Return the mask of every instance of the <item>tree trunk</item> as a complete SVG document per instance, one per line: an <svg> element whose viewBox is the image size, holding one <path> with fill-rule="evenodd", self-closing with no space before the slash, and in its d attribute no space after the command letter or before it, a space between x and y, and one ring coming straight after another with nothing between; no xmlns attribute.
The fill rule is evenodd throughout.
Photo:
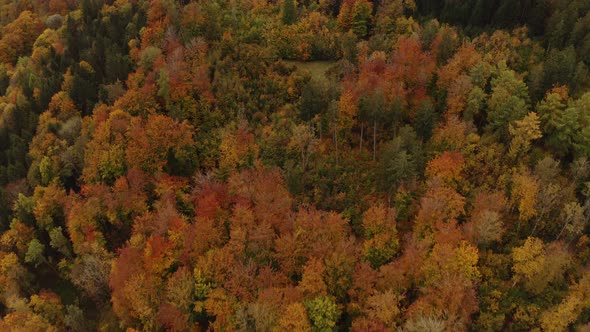
<svg viewBox="0 0 590 332"><path fill-rule="evenodd" d="M333 141L335 145L337 145L336 130L334 130L333 135Z"/></svg>
<svg viewBox="0 0 590 332"><path fill-rule="evenodd" d="M533 236L534 232L535 232L538 225L538 224L543 217L545 213L546 209L544 204L540 212L535 219L535 223L533 228L529 236Z"/></svg>
<svg viewBox="0 0 590 332"><path fill-rule="evenodd" d="M306 157L305 148L302 148L301 151L301 158L303 170L305 173L306 166L307 160L306 162Z"/></svg>
<svg viewBox="0 0 590 332"><path fill-rule="evenodd" d="M373 138L373 161L377 160L376 159L376 134L377 122L375 119L374 123Z"/></svg>
<svg viewBox="0 0 590 332"><path fill-rule="evenodd" d="M540 219L538 217L535 221L535 222L534 226L529 236L530 237L532 237L534 234L538 225Z"/></svg>
<svg viewBox="0 0 590 332"><path fill-rule="evenodd" d="M362 151L363 142L364 126L364 125L365 124L361 123L361 129L360 138L359 151Z"/></svg>
<svg viewBox="0 0 590 332"><path fill-rule="evenodd" d="M339 165L339 152L338 139L338 135L336 135L336 165Z"/></svg>
<svg viewBox="0 0 590 332"><path fill-rule="evenodd" d="M556 241L560 238L563 232L569 223L569 222L570 221L566 222L557 236L555 240Z"/></svg>

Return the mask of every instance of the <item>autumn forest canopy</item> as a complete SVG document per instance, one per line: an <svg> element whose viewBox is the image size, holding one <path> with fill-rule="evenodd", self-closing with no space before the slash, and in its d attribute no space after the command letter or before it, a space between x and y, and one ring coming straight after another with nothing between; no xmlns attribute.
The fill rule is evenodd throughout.
<svg viewBox="0 0 590 332"><path fill-rule="evenodd" d="M0 0L0 331L416 331L590 331L590 0Z"/></svg>

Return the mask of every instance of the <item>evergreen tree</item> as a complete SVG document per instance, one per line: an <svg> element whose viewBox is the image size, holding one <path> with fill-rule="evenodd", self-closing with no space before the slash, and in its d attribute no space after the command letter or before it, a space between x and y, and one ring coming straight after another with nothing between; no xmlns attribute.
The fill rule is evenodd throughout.
<svg viewBox="0 0 590 332"><path fill-rule="evenodd" d="M296 1L294 0L284 0L283 5L282 21L283 23L288 25L293 24L296 20Z"/></svg>
<svg viewBox="0 0 590 332"><path fill-rule="evenodd" d="M369 31L369 27L371 16L372 8L371 4L365 1L357 1L354 5L352 12L352 30L359 38L363 38L367 37Z"/></svg>

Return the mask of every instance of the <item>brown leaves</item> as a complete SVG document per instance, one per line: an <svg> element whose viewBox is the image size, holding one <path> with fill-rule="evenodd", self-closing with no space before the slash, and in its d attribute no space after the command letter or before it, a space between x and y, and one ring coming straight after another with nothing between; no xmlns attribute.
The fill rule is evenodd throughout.
<svg viewBox="0 0 590 332"><path fill-rule="evenodd" d="M222 170L232 170L239 169L252 164L257 159L259 151L258 145L254 143L254 137L250 131L250 129L245 121L240 121L240 123L236 125L232 125L225 128L222 133L221 141L219 146L221 157L219 163Z"/></svg>
<svg viewBox="0 0 590 332"><path fill-rule="evenodd" d="M398 42L397 47L393 54L392 61L392 65L389 69L390 80L394 81L399 78L405 83L404 86L408 95L408 104L411 106L418 106L426 96L426 87L435 71L435 61L431 54L423 51L420 41L416 38L412 37L407 38L401 38Z"/></svg>
<svg viewBox="0 0 590 332"><path fill-rule="evenodd" d="M384 206L373 206L364 213L362 223L366 238L364 242L364 257L371 263L373 267L377 268L391 260L395 255L399 248L399 241L397 237L397 231L394 218L394 212L391 210L388 211Z"/></svg>
<svg viewBox="0 0 590 332"><path fill-rule="evenodd" d="M514 277L514 283L520 282L523 283L526 289L534 294L539 294L543 292L550 282L553 282L562 278L566 268L571 262L570 255L565 247L560 243L555 242L547 245L540 239L533 237L528 237L522 246L514 248L512 252Z"/></svg>
<svg viewBox="0 0 590 332"><path fill-rule="evenodd" d="M539 184L537 178L527 172L526 172L513 175L513 186L511 198L512 204L518 208L520 221L527 221L537 214L536 205L537 197L539 189Z"/></svg>
<svg viewBox="0 0 590 332"><path fill-rule="evenodd" d="M415 219L414 234L415 237L430 237L429 234L433 234L437 222L454 222L459 215L464 213L464 209L465 199L458 193L454 190L448 187L439 185L433 185L422 198L420 204L420 209Z"/></svg>
<svg viewBox="0 0 590 332"><path fill-rule="evenodd" d="M3 29L2 39L0 39L0 61L4 62L13 63L16 61L19 56L24 55L29 52L38 35L43 31L43 24L39 18L38 15L27 10L21 12L18 18L12 22L6 25Z"/></svg>
<svg viewBox="0 0 590 332"><path fill-rule="evenodd" d="M261 222L270 224L276 232L283 233L291 229L291 225L287 217L291 211L292 200L285 186L284 181L277 169L268 170L258 169L237 173L230 177L228 185L228 189L236 201L246 199L253 207L254 213Z"/></svg>
<svg viewBox="0 0 590 332"><path fill-rule="evenodd" d="M499 241L504 233L505 229L503 223L503 213L507 206L507 200L501 192L481 192L476 195L473 210L471 211L470 222L465 224L464 228L468 238L474 243L479 244L487 244L493 241Z"/></svg>
<svg viewBox="0 0 590 332"><path fill-rule="evenodd" d="M444 66L438 70L438 85L449 90L460 75L466 72L478 63L482 61L482 58L473 45L468 43L461 46L457 51L453 58Z"/></svg>
<svg viewBox="0 0 590 332"><path fill-rule="evenodd" d="M437 157L429 161L425 173L426 176L430 178L439 178L447 184L452 186L461 179L461 174L464 164L464 157L459 153L446 151Z"/></svg>
<svg viewBox="0 0 590 332"><path fill-rule="evenodd" d="M166 116L162 115L150 114L146 121L135 118L132 122L129 131L129 141L126 153L127 163L148 172L158 172L162 171L167 162L166 158L168 153L172 153L176 157L180 159L189 157L186 148L195 144L192 138L193 131L191 126L186 123L180 123Z"/></svg>

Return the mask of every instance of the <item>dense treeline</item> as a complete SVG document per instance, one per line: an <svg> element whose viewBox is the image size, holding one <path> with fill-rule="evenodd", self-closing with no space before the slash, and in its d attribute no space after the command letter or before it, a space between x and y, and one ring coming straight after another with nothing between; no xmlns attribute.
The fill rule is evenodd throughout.
<svg viewBox="0 0 590 332"><path fill-rule="evenodd" d="M559 331L590 328L590 95L588 88L590 7L585 1L237 0L81 0L0 0L0 330L5 331L497 331Z"/></svg>

